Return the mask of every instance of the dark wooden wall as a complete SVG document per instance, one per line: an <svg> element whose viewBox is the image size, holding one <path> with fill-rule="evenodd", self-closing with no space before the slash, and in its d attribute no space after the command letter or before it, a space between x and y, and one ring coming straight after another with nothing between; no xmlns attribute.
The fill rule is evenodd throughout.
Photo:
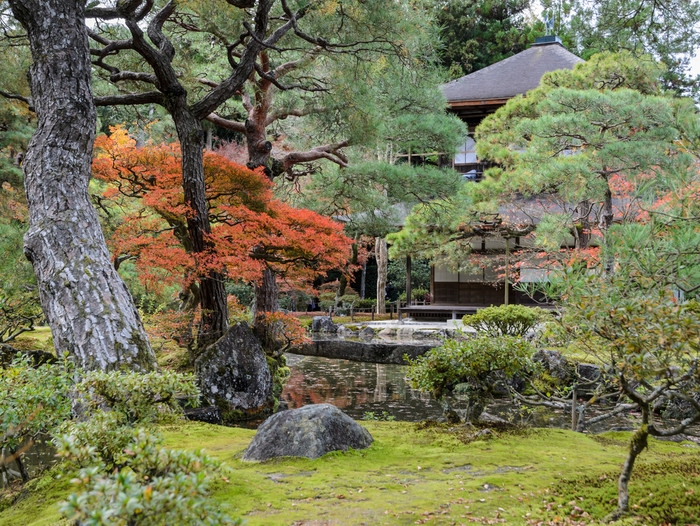
<svg viewBox="0 0 700 526"><path fill-rule="evenodd" d="M447 282L433 282L433 296L430 302L435 305L470 305L481 306L500 305L504 303L504 284L491 285L486 283L465 282L467 283ZM510 303L517 304L534 304L535 302L528 296L519 291L513 289L513 285L510 285L509 298L510 296Z"/></svg>

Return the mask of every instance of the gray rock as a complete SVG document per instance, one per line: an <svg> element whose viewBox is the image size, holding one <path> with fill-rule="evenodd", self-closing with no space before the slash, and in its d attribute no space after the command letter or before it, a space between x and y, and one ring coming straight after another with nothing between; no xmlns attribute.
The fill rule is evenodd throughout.
<svg viewBox="0 0 700 526"><path fill-rule="evenodd" d="M318 404L280 412L267 419L259 428L254 438L242 457L246 461L260 461L283 456L296 456L314 459L332 451L346 451L350 448L357 449L364 449L369 447L374 440L369 432L336 407L329 404Z"/></svg>
<svg viewBox="0 0 700 526"><path fill-rule="evenodd" d="M586 380L584 381L598 382L602 381L604 377L601 367L597 365L581 363L577 365L577 372L581 379Z"/></svg>
<svg viewBox="0 0 700 526"><path fill-rule="evenodd" d="M336 333L338 329L338 325L335 324L330 316L315 316L312 320L312 332L321 332Z"/></svg>
<svg viewBox="0 0 700 526"><path fill-rule="evenodd" d="M13 361L18 353L28 357L30 362L33 367L38 367L46 363L51 364L57 361L56 357L50 352L38 350L19 350L7 344L0 344L0 367L5 368Z"/></svg>
<svg viewBox="0 0 700 526"><path fill-rule="evenodd" d="M359 331L350 328L345 326L340 325L337 329L336 336L339 338L344 339L357 338L359 335Z"/></svg>
<svg viewBox="0 0 700 526"><path fill-rule="evenodd" d="M308 356L319 356L323 357L377 363L405 365L404 354L413 359L424 354L437 345L433 343L421 343L415 344L388 342L376 339L369 341L360 341L336 339L316 340L296 346L289 351L291 352Z"/></svg>
<svg viewBox="0 0 700 526"><path fill-rule="evenodd" d="M693 417L697 412L694 405L688 400L673 396L662 395L656 402L653 407L654 411L661 413L664 419L682 420ZM692 395L696 402L700 404L700 384L693 382L687 382L678 386L688 395Z"/></svg>
<svg viewBox="0 0 700 526"><path fill-rule="evenodd" d="M221 339L208 347L195 361L195 372L198 378L203 397L207 400L208 404L217 406L225 423L251 418L271 409L274 402L272 391L272 378L265 354L259 342L246 323L238 323L229 329Z"/></svg>
<svg viewBox="0 0 700 526"><path fill-rule="evenodd" d="M191 408L184 409L184 416L189 420L198 421L211 424L222 425L222 419L219 409L215 406L205 406L207 407Z"/></svg>
<svg viewBox="0 0 700 526"><path fill-rule="evenodd" d="M568 361L567 358L557 351L541 349L535 352L532 357L533 361L542 365L549 374L556 379L562 382L568 382L572 376L572 367Z"/></svg>
<svg viewBox="0 0 700 526"><path fill-rule="evenodd" d="M372 328L367 326L367 327L362 328L359 332L358 336L362 339L366 341L370 341L371 340L375 337L376 333L374 329Z"/></svg>

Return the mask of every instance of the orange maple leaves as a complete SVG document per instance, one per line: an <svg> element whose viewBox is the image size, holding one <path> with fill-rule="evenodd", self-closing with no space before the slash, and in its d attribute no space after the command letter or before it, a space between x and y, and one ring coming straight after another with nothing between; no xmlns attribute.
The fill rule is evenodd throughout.
<svg viewBox="0 0 700 526"><path fill-rule="evenodd" d="M110 238L110 248L117 258L134 260L141 280L153 287L176 283L183 286L207 270L215 269L232 278L250 281L258 280L266 266L273 269L276 274L296 282L313 280L316 276L345 265L348 259L351 240L342 234L342 225L308 210L295 209L273 197L272 184L261 170L251 170L212 152L204 153L204 176L212 231L210 235L212 250L195 256L189 248L187 217L193 212L184 204L179 144L167 144L138 146L123 127L112 128L111 135L98 137L95 143L97 155L93 163L93 176L109 184L101 196L113 204L118 204L125 212Z"/></svg>

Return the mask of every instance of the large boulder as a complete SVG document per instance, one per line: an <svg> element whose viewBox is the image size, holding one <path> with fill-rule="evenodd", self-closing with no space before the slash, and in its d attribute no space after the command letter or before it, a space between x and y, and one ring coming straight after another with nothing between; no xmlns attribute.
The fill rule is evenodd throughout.
<svg viewBox="0 0 700 526"><path fill-rule="evenodd" d="M316 333L320 332L331 333L336 333L338 330L338 325L335 324L330 316L315 316L312 320L312 324L311 328L312 332Z"/></svg>
<svg viewBox="0 0 700 526"><path fill-rule="evenodd" d="M259 428L253 440L243 455L243 461L260 461L283 456L298 456L314 459L332 451L346 451L350 448L357 449L364 449L369 447L374 440L369 432L336 407L329 404L318 404L280 412L267 419Z"/></svg>
<svg viewBox="0 0 700 526"><path fill-rule="evenodd" d="M224 336L206 349L195 361L195 370L203 396L210 405L215 405L219 410L224 424L256 417L272 409L274 402L272 390L273 386L272 378L265 354L259 342L248 325L244 323L239 323L230 328Z"/></svg>
<svg viewBox="0 0 700 526"><path fill-rule="evenodd" d="M682 420L696 416L697 411L694 405L690 400L686 400L678 397L663 395L657 399L652 408L662 415L664 419ZM696 403L700 403L700 383L691 380L681 384L678 388L688 396L693 398Z"/></svg>

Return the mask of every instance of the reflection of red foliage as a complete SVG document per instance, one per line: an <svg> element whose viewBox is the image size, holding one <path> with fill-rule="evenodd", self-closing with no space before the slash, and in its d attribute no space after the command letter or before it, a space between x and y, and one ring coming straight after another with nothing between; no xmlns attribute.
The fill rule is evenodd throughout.
<svg viewBox="0 0 700 526"><path fill-rule="evenodd" d="M116 257L124 256L134 259L141 280L155 288L174 283L181 285L213 269L237 278L251 281L259 279L266 265L290 282L303 283L332 269L343 267L348 259L351 240L342 234L342 226L311 211L293 208L273 198L271 184L261 170L253 171L212 152L206 152L204 158L205 179L212 230L213 250L195 259L188 249L189 242L186 229L187 215L191 213L185 206L181 183L181 158L178 144L149 145L139 148L123 128L113 128L111 136L100 136L96 141L98 155L93 164L93 173L96 178L109 183L102 197L121 206L127 212L109 240L110 246Z"/></svg>

